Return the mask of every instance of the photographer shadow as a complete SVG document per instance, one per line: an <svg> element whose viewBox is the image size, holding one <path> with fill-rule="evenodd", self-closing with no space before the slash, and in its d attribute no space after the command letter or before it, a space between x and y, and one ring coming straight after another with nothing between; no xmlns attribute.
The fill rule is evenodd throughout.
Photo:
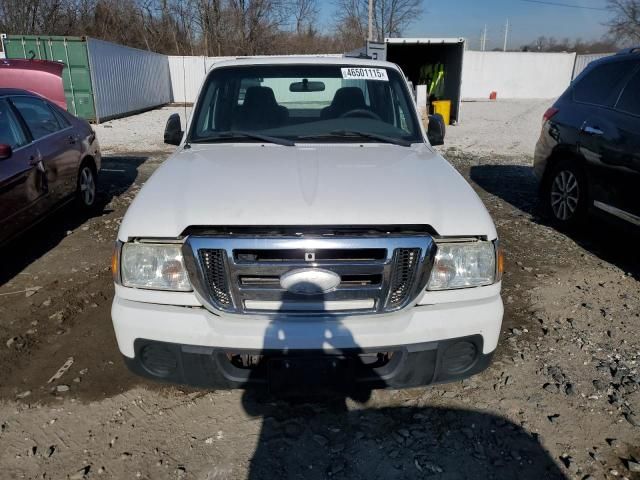
<svg viewBox="0 0 640 480"><path fill-rule="evenodd" d="M249 415L263 418L262 425L247 477L252 480L275 479L323 479L327 478L406 479L429 477L447 479L478 478L509 479L559 479L566 478L536 437L504 418L482 412L435 406L404 406L375 408L372 390L388 387L390 383L384 363L386 359L360 348L342 317L332 316L321 322L287 316L282 313L274 316L265 332L264 347L246 381L242 399L244 409ZM307 351L294 351L291 345L306 347Z"/></svg>

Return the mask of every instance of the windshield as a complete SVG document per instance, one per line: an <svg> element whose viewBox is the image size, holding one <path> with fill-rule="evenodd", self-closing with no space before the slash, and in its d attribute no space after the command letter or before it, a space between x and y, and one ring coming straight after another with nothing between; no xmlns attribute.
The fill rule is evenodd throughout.
<svg viewBox="0 0 640 480"><path fill-rule="evenodd" d="M261 142L256 134L273 138L307 142L381 142L407 144L423 141L409 94L402 76L395 69L332 65L254 65L216 69L207 79L197 106L188 141L195 143L232 141Z"/></svg>

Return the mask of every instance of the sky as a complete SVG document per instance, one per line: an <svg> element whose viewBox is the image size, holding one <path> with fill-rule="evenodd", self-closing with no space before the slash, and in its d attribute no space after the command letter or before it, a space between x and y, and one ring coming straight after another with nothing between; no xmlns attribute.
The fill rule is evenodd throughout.
<svg viewBox="0 0 640 480"><path fill-rule="evenodd" d="M521 0L423 0L423 15L404 33L405 37L466 37L470 48L478 49L480 41L480 37L485 24L487 25L487 49L502 47L506 20L510 21L509 46L514 49L531 42L540 36L590 40L600 39L606 32L606 27L601 25L611 17L611 13L605 10L582 9L531 3ZM547 0L556 3L563 3L586 7L605 9L607 0ZM333 2L322 2L321 19L324 24L329 25L334 8Z"/></svg>

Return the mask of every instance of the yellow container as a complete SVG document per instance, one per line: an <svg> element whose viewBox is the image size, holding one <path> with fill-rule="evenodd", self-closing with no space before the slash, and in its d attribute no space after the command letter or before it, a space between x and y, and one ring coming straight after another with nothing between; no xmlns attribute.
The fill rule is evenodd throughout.
<svg viewBox="0 0 640 480"><path fill-rule="evenodd" d="M451 100L438 100L438 101L432 101L433 111L434 114L440 114L443 118L445 125L450 125L451 107Z"/></svg>

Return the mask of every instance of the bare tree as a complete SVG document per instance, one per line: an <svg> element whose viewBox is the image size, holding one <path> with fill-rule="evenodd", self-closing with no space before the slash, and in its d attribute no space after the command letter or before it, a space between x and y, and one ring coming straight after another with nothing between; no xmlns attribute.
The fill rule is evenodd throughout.
<svg viewBox="0 0 640 480"><path fill-rule="evenodd" d="M168 54L217 56L285 53L289 54L302 53L343 52L362 46L367 33L367 0L338 0L338 21L330 34L322 33L316 26L320 4L318 0L0 0L0 32L25 35L85 35L129 46ZM378 38L400 33L418 15L420 0L375 0L374 27Z"/></svg>
<svg viewBox="0 0 640 480"><path fill-rule="evenodd" d="M229 53L237 55L254 55L262 52L269 51L280 26L284 22L283 4L277 0L230 0L228 7L228 20L233 28L229 33Z"/></svg>
<svg viewBox="0 0 640 480"><path fill-rule="evenodd" d="M225 10L221 0L196 0L196 7L195 22L199 27L201 39L203 44L203 53L209 56L214 55L222 55L223 37L223 30Z"/></svg>
<svg viewBox="0 0 640 480"><path fill-rule="evenodd" d="M335 32L341 39L342 43L348 45L350 49L361 47L367 38L368 24L368 4L367 0L337 0L336 5L336 14L337 22L335 26Z"/></svg>
<svg viewBox="0 0 640 480"><path fill-rule="evenodd" d="M288 8L292 11L292 15L295 23L295 32L299 35L303 34L312 28L317 19L319 12L317 0L291 0L290 4Z"/></svg>
<svg viewBox="0 0 640 480"><path fill-rule="evenodd" d="M402 35L403 31L420 17L423 11L421 0L373 0L373 28L374 40L381 41L388 37ZM363 40L367 38L368 26L368 0L338 0L336 4L337 14L339 21L337 30L343 32L353 32L352 35L360 36Z"/></svg>
<svg viewBox="0 0 640 480"><path fill-rule="evenodd" d="M64 30L65 23L62 14L65 9L62 0L0 0L0 30L4 33L40 34L43 29L50 29L56 32Z"/></svg>
<svg viewBox="0 0 640 480"><path fill-rule="evenodd" d="M628 44L640 44L640 0L608 0L608 8L614 12L614 18L607 23L610 34L623 43Z"/></svg>

